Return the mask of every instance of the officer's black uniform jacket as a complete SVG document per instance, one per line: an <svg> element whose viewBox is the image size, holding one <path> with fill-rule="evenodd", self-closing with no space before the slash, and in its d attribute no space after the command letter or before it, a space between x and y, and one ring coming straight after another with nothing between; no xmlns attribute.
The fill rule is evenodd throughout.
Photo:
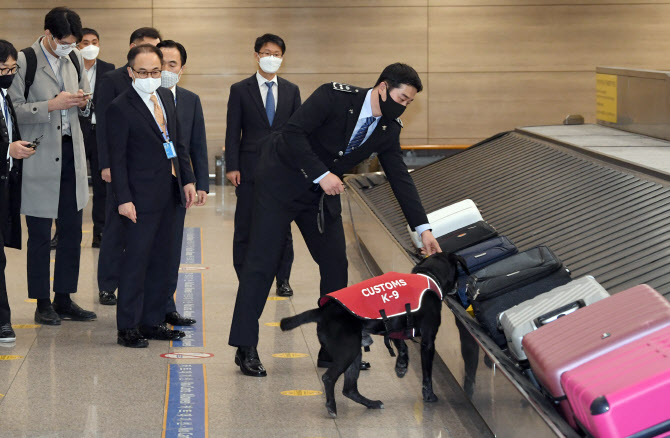
<svg viewBox="0 0 670 438"><path fill-rule="evenodd" d="M282 130L272 136L272 144L262 155L256 175L257 181L263 183L277 198L292 201L310 192L314 180L328 171L340 177L347 171L365 159L376 153L406 218L412 228L428 222L416 188L403 160L399 140L402 125L399 120L389 120L382 116L378 122L374 131L360 147L345 156L344 153L357 122L368 89L337 83L328 83L319 87L292 116ZM330 214L340 214L341 210L339 196L325 196Z"/></svg>
<svg viewBox="0 0 670 438"><path fill-rule="evenodd" d="M22 160L13 160L13 165L10 171L9 160L5 159L10 144L8 128L5 122L4 117L0 117L0 161L0 231L3 235L4 246L21 249L21 220L20 215L21 193L21 182ZM6 96L9 113L12 120L13 132L13 141L17 141L21 139L15 111L10 96Z"/></svg>

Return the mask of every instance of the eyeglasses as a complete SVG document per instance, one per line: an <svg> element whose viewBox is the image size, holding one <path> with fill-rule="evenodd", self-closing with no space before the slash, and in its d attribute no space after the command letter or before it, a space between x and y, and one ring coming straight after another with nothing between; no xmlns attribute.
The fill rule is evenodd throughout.
<svg viewBox="0 0 670 438"><path fill-rule="evenodd" d="M67 43L55 38L52 34L52 38L57 45L60 45L64 47L62 48L69 49L73 49L77 47L77 43Z"/></svg>
<svg viewBox="0 0 670 438"><path fill-rule="evenodd" d="M9 68L0 68L0 75L4 76L5 75L16 74L19 69L19 65L18 64L13 67Z"/></svg>
<svg viewBox="0 0 670 438"><path fill-rule="evenodd" d="M153 78L160 78L162 73L161 70L145 71L137 71L133 69L132 69L137 75L140 78L144 79L149 77L150 76Z"/></svg>
<svg viewBox="0 0 670 438"><path fill-rule="evenodd" d="M262 52L258 52L258 53L260 57L264 57L273 56L277 58L281 58L284 56L280 53Z"/></svg>

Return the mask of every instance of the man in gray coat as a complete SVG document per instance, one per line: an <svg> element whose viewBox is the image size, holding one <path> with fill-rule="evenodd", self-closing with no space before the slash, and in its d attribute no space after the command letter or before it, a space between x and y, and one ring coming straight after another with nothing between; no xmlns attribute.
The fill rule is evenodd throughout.
<svg viewBox="0 0 670 438"><path fill-rule="evenodd" d="M82 212L89 198L84 144L78 116L88 116L90 109L89 96L91 91L87 77L83 72L83 58L74 45L82 36L81 21L77 13L64 7L51 9L45 17L44 34L31 47L20 52L18 58L19 71L9 90L23 138L28 141L41 139L34 155L24 160L21 213L25 215L28 229L27 270L28 298L38 299L35 320L39 324L59 325L62 319L88 321L96 318L96 314L81 308L71 300L70 294L77 292L82 234ZM53 289L55 293L53 306L50 299L50 245L52 221L57 218L59 223L59 238L56 254ZM35 62L34 79L30 85L29 58Z"/></svg>

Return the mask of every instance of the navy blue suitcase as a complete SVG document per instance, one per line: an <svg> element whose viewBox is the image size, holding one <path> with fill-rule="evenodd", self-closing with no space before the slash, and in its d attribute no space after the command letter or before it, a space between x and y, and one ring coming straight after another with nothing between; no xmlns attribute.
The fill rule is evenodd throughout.
<svg viewBox="0 0 670 438"><path fill-rule="evenodd" d="M459 259L459 264L458 268L459 276L457 280L455 293L458 297L462 305L466 308L469 306L469 300L466 293L466 285L468 276L480 269L517 253L518 251L515 245L505 236L498 236L475 245L465 248L455 253Z"/></svg>

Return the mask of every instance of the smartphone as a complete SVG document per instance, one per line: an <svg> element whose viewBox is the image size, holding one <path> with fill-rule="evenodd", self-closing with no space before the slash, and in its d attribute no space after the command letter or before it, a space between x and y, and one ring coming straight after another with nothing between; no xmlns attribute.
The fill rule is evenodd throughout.
<svg viewBox="0 0 670 438"><path fill-rule="evenodd" d="M90 96L94 93L90 92L84 92L83 95L86 96Z"/></svg>
<svg viewBox="0 0 670 438"><path fill-rule="evenodd" d="M42 135L37 138L30 144L26 147L32 148L34 151L40 143L42 138L43 138L43 135Z"/></svg>

